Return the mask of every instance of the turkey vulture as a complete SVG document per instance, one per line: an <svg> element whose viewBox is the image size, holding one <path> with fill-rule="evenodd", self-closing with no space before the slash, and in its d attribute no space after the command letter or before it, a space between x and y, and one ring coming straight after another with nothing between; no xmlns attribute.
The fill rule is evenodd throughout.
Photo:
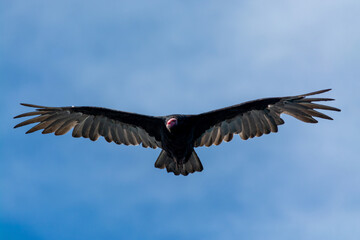
<svg viewBox="0 0 360 240"><path fill-rule="evenodd" d="M194 149L195 147L219 145L223 140L227 142L232 140L234 134L238 134L243 140L279 131L277 126L285 123L280 116L283 112L304 122L311 123L318 123L313 117L317 117L332 120L332 118L313 109L340 111L339 109L314 102L335 100L328 98L310 98L310 96L330 91L332 89L328 89L295 96L266 98L246 102L236 105L196 115L182 115L178 114L156 117L96 107L49 107L20 103L24 106L37 108L36 110L19 115L13 118L35 116L16 125L15 128L34 123L39 123L25 133L30 133L43 129L42 134L55 132L55 135L62 135L73 129L72 136L88 138L94 142L102 135L108 143L113 141L117 144L136 145L142 144L143 147L162 148L161 152L155 163L155 167L161 169L166 168L168 172L172 172L176 175L187 175L196 171L202 172L203 167Z"/></svg>

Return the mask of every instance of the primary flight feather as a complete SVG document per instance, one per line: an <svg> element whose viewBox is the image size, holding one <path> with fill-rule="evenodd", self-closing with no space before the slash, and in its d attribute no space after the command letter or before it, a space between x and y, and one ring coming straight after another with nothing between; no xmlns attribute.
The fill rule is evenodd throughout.
<svg viewBox="0 0 360 240"><path fill-rule="evenodd" d="M19 115L13 118L30 117L31 118L16 125L15 128L34 123L39 123L25 133L31 133L43 129L42 134L53 132L57 135L62 135L73 129L72 136L88 138L95 142L102 135L106 141L129 145L140 145L144 147L161 148L162 150L154 166L158 168L166 168L168 172L172 172L176 175L187 175L196 171L202 171L203 167L194 149L195 147L217 145L224 141L231 141L235 133L245 140L278 131L278 125L285 123L280 116L283 112L304 122L317 123L315 117L333 120L328 116L314 109L341 111L337 108L316 103L318 102L335 100L330 98L310 98L310 96L330 91L332 89L327 89L295 96L266 98L246 102L236 105L196 115L182 115L178 114L156 117L96 107L48 107L22 103L21 105L37 108L36 110Z"/></svg>

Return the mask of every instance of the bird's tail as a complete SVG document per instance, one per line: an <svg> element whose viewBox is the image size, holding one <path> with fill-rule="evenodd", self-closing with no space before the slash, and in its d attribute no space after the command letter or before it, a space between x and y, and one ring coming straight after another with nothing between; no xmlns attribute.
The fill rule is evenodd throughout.
<svg viewBox="0 0 360 240"><path fill-rule="evenodd" d="M196 171L201 172L203 169L203 167L200 160L195 151L193 151L189 158L187 162L183 164L183 163L179 164L172 158L163 150L162 151L159 156L155 163L155 167L158 168L162 169L166 167L167 171L168 172L172 172L176 175L177 175L181 174L185 176Z"/></svg>

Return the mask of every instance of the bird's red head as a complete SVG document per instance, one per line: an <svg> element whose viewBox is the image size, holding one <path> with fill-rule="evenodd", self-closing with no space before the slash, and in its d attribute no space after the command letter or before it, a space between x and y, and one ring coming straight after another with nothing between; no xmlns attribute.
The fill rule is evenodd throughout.
<svg viewBox="0 0 360 240"><path fill-rule="evenodd" d="M171 118L167 121L166 126L170 131L172 127L176 125L177 125L177 119L175 118Z"/></svg>

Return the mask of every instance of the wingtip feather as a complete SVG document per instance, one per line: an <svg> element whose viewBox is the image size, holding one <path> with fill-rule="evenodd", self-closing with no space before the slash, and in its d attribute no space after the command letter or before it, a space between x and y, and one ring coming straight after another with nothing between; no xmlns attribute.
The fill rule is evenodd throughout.
<svg viewBox="0 0 360 240"><path fill-rule="evenodd" d="M304 97L307 96L315 95L327 92L333 90L331 88L325 89L312 92L300 95Z"/></svg>
<svg viewBox="0 0 360 240"><path fill-rule="evenodd" d="M20 105L28 107L39 108L48 108L45 106L36 105L32 104L24 103L20 103Z"/></svg>

